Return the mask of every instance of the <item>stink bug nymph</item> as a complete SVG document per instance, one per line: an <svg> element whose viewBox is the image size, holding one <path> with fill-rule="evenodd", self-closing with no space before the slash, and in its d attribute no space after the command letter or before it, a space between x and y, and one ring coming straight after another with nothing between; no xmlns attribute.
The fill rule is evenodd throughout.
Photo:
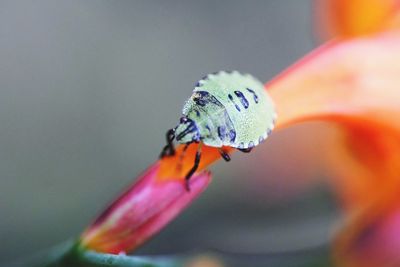
<svg viewBox="0 0 400 267"><path fill-rule="evenodd" d="M186 144L185 148L193 142L200 143L195 158L194 167L186 174L186 187L189 191L189 186L188 182L190 178L197 169L201 156L201 148L202 144L219 148L220 154L228 162L230 159L229 155L221 149L224 146L229 146L237 149L243 152L250 152L252 148L256 146L266 139L274 127L276 116L272 100L264 88L263 84L252 76L248 74L242 74L236 71L230 72L221 71L216 73L207 75L197 83L191 96L184 105L182 112L182 116L178 125L174 128L167 131L167 144L161 153L161 157L174 155L175 151L173 144L174 139L177 143Z"/></svg>

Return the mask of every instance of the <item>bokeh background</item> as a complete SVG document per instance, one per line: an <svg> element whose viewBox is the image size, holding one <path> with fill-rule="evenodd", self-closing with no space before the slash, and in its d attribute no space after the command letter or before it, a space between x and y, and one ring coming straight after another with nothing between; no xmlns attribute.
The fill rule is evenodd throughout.
<svg viewBox="0 0 400 267"><path fill-rule="evenodd" d="M164 143L164 132L177 123L183 103L189 96L197 80L205 74L219 70L236 70L251 73L263 81L269 80L317 45L314 39L311 0L233 1L10 1L0 1L0 262L11 260L52 246L79 234L86 226L110 201L157 157ZM137 252L144 254L159 254L192 251L216 250L236 254L272 255L325 246L330 238L332 226L339 217L321 166L324 143L323 135L310 135L310 127L329 132L329 125L306 124L274 134L268 141L249 154L236 153L230 163L220 162L213 166L214 181L203 195L182 215L154 239Z"/></svg>

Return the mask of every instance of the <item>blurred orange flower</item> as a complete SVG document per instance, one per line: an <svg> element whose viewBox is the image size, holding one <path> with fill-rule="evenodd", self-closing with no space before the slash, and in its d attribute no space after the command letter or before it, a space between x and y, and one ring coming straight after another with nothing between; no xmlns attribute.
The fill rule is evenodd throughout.
<svg viewBox="0 0 400 267"><path fill-rule="evenodd" d="M349 222L339 237L335 248L339 260L349 263L358 247L368 245L359 239L373 233L372 225L376 225L400 198L400 121L396 119L400 114L400 35L395 33L357 39L326 45L299 62L280 77L267 85L278 109L278 127L287 126L297 122L312 120L323 120L335 122L343 129L340 143L336 143L332 148L334 154L332 162L336 173L334 183L347 213ZM376 261L381 263L386 258L379 255L385 252L383 247L375 246L373 250L361 255L369 255L367 262L353 266L373 266L371 259L376 256ZM387 259L400 261L399 255Z"/></svg>
<svg viewBox="0 0 400 267"><path fill-rule="evenodd" d="M362 35L366 35L392 29L398 29L400 26L400 0L316 0L315 3L316 18L315 25L318 32L324 39L336 38L341 37L347 38Z"/></svg>
<svg viewBox="0 0 400 267"><path fill-rule="evenodd" d="M356 110L361 102L365 102L370 114L342 123L345 127L341 142L332 147L331 164L336 169L334 183L347 215L345 225L338 236L334 247L336 258L341 266L400 266L400 204L399 184L400 158L400 124L396 117L399 113L400 103L399 83L400 71L398 60L400 49L399 37L400 21L400 0L326 0L316 1L319 31L323 38L348 38L350 43L370 42L372 50L354 51L357 55L353 64L359 65L358 75L350 75L355 82L347 86L349 92L360 91L360 95L354 96L353 106ZM363 40L361 36L371 36Z"/></svg>

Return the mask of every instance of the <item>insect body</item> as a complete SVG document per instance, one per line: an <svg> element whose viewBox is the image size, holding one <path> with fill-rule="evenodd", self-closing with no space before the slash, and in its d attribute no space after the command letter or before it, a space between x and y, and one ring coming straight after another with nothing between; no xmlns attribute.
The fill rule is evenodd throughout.
<svg viewBox="0 0 400 267"><path fill-rule="evenodd" d="M200 148L196 155L196 160L194 165L190 172L186 175L186 180L189 180L192 174L196 171L201 155L201 146L203 143L208 146L217 147L228 146L236 148L244 152L248 152L254 147L266 139L271 132L274 126L276 115L271 99L265 90L263 84L249 74L241 74L237 71L229 72L222 71L217 73L208 75L199 81L196 85L192 95L184 105L180 122L177 127L172 129L167 132L167 143L161 155L163 156L174 154L173 141L175 139L179 143L188 145L194 142L200 142ZM229 160L229 156L225 152L220 149L221 154L225 160Z"/></svg>

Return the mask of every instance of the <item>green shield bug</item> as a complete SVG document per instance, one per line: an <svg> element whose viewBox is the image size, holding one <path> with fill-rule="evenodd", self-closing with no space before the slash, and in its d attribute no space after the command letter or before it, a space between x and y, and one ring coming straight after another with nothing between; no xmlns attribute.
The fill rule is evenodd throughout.
<svg viewBox="0 0 400 267"><path fill-rule="evenodd" d="M200 143L195 159L194 165L186 176L186 186L189 190L188 183L190 178L196 170L199 164L201 156L201 148L202 144L219 148L220 154L228 162L230 159L229 155L221 149L224 146L229 146L237 149L243 152L250 152L252 148L256 146L266 139L274 127L276 116L272 100L264 88L263 84L252 76L248 74L242 74L236 71L229 72L221 71L206 76L199 81L197 83L190 98L186 102L182 111L182 116L178 125L174 128L167 131L167 144L161 153L161 157L175 154L173 143L175 139L177 143L186 144L185 148L193 142Z"/></svg>

